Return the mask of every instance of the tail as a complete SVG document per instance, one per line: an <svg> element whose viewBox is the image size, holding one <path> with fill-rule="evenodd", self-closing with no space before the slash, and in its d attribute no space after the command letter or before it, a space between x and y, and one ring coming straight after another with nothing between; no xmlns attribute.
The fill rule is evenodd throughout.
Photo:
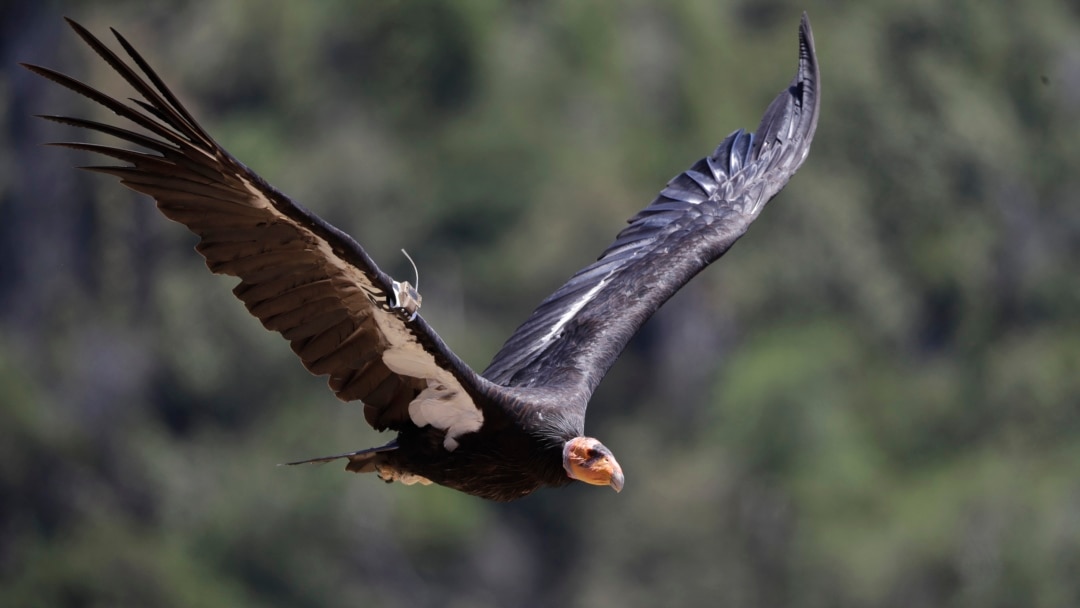
<svg viewBox="0 0 1080 608"><path fill-rule="evenodd" d="M365 473L376 472L376 466L379 454L386 452L396 450L398 447L396 439L382 446L330 456L319 457L285 463L284 465L291 466L305 464L320 464L346 458L350 461L346 466L346 470L357 473Z"/></svg>

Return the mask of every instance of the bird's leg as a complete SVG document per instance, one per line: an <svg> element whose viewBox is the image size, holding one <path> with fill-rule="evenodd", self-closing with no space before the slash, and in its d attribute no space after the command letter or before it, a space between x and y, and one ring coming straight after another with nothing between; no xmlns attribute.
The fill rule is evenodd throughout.
<svg viewBox="0 0 1080 608"><path fill-rule="evenodd" d="M412 485L416 484L425 485L431 485L433 482L422 476L410 473L405 473L385 464L375 464L374 467L378 477L387 483L391 483L396 481L404 485Z"/></svg>

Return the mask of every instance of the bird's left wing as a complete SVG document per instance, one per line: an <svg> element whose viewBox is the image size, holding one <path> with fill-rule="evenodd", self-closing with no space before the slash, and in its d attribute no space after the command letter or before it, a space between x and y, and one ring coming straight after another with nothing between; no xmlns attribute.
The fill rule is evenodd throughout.
<svg viewBox="0 0 1080 608"><path fill-rule="evenodd" d="M47 68L24 64L27 68L102 105L141 128L143 133L80 118L43 116L50 120L103 133L145 148L147 152L87 143L61 143L57 145L98 153L127 162L129 166L100 166L83 168L118 177L125 186L153 197L163 215L186 226L201 239L197 246L211 271L240 278L234 293L263 325L286 338L307 369L318 375L328 375L331 389L342 401L363 400L366 420L376 429L397 428L409 418L409 403L426 394L432 403L457 409L454 421L477 425L482 418L473 400L489 384L462 362L416 312L419 296L405 284L399 284L381 271L356 241L285 196L228 153L204 131L134 48L116 32L112 31L139 71L126 63L80 25L69 19L69 24L84 41L128 82L141 97L125 104L73 78Z"/></svg>
<svg viewBox="0 0 1080 608"><path fill-rule="evenodd" d="M582 406L635 332L679 288L728 249L744 233L768 201L780 191L806 158L819 116L819 72L809 20L804 13L800 26L798 70L792 82L768 107L755 135L738 130L722 142L715 152L669 182L656 200L635 216L596 262L581 270L537 308L527 321L513 333L482 375L503 386L572 389Z"/></svg>

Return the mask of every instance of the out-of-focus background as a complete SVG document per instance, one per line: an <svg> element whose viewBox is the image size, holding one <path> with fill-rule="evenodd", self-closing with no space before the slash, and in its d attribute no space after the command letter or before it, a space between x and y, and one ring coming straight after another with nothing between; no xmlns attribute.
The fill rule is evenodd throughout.
<svg viewBox="0 0 1080 608"><path fill-rule="evenodd" d="M6 1L0 13L0 606L494 606L1043 607L1080 605L1080 9L1075 2L688 0L665 2L292 2ZM393 276L412 278L402 247L418 262L426 317L470 364L482 369L503 340L545 295L598 254L663 185L738 127L754 128L763 109L796 70L797 23L804 8L812 17L823 73L822 119L808 163L732 251L680 293L648 324L604 382L590 407L588 429L616 452L628 475L625 492L583 487L544 491L512 505L489 503L436 487L402 487L344 473L338 467L280 468L278 462L360 448L386 440L365 426L358 404L342 404L229 294L233 279L212 276L192 249L195 238L110 178L72 170L97 158L39 144L88 136L29 116L57 112L108 120L106 111L15 66L22 60L62 69L121 98L132 93L63 23L66 14L103 36L114 26L137 46L218 141L280 188L356 237Z"/></svg>

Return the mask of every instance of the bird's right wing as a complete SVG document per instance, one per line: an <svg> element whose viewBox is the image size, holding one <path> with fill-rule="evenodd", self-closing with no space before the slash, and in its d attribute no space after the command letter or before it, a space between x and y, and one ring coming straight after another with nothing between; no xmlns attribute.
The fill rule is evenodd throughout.
<svg viewBox="0 0 1080 608"><path fill-rule="evenodd" d="M545 300L509 338L482 375L497 384L512 387L542 387L572 390L577 406L581 407L639 327L679 288L728 249L744 233L768 201L782 189L807 156L819 114L819 71L809 20L804 13L800 26L798 71L790 85L768 106L755 135L739 130L724 140L715 152L669 182L657 199L635 216L602 255Z"/></svg>

